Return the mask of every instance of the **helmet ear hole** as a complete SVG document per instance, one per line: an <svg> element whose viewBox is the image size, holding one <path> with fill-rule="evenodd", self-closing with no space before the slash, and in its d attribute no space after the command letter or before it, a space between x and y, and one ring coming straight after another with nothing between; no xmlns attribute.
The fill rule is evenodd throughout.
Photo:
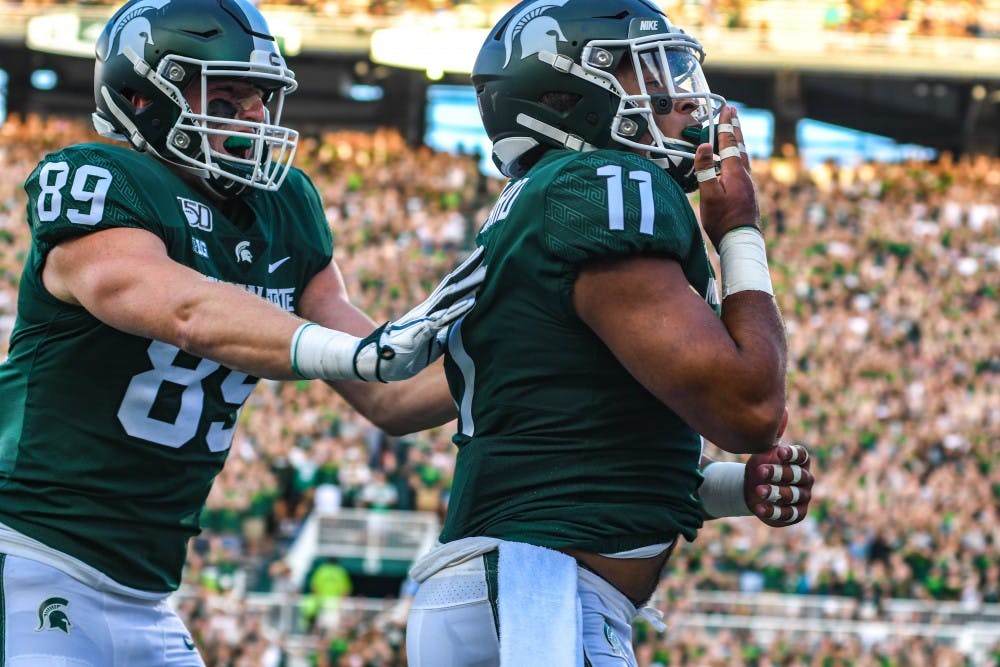
<svg viewBox="0 0 1000 667"><path fill-rule="evenodd" d="M126 89L122 91L123 97L128 100L134 109L138 111L147 107L152 104L152 100L139 92L131 89Z"/></svg>
<svg viewBox="0 0 1000 667"><path fill-rule="evenodd" d="M580 101L583 95L573 93L554 91L542 94L540 102L558 112L565 113L572 111Z"/></svg>

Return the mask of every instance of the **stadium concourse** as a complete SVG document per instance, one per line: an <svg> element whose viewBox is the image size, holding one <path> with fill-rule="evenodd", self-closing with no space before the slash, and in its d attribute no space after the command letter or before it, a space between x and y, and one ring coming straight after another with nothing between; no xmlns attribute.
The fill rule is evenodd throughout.
<svg viewBox="0 0 1000 667"><path fill-rule="evenodd" d="M737 665L938 667L1000 665L1000 312L1000 159L943 157L933 163L825 165L808 171L791 159L759 160L754 164L777 298L786 319L790 343L789 424L785 439L808 444L820 479L809 520L788 530L769 530L751 519L710 522L693 544L682 544L653 601L667 613L667 633L639 632L640 665L729 667ZM192 541L182 589L175 598L210 667L326 665L361 667L404 665L402 638L409 587L406 581L376 598L369 565L322 557L323 524L361 515L360 541L421 516L432 527L446 505L454 457L447 427L394 440L372 428L321 383L263 382L247 404L229 461L204 508L204 535ZM395 130L371 134L332 132L303 139L297 161L317 182L335 238L335 253L352 295L375 319L386 319L425 296L466 245L499 191L501 182L478 173L476 156L452 156L405 144ZM16 287L29 242L21 182L47 150L94 137L88 125L72 119L10 116L0 131L0 356L4 356L16 309Z"/></svg>

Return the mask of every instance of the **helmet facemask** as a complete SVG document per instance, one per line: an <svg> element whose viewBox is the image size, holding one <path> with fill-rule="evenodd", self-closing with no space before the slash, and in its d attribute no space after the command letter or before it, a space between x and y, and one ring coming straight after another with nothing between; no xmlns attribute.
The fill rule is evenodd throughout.
<svg viewBox="0 0 1000 667"><path fill-rule="evenodd" d="M146 70L144 77L162 94L154 104L174 104L177 108L176 119L166 135L165 145L158 150L143 139L140 131L131 132L131 140L141 150L147 150L190 173L200 177L216 192L225 197L239 196L249 187L273 192L280 187L292 163L297 145L299 133L280 124L285 95L294 91L297 86L294 75L272 51L254 51L248 61L207 61L176 55L165 56L154 71L132 50L126 48L124 55L134 63L137 73ZM238 119L240 109L230 104L219 104L208 96L209 84L220 81L238 81L259 88L264 105L262 121ZM109 101L109 107L125 127L132 125L128 117L115 111L119 108ZM195 112L183 91L190 90L201 111ZM120 133L101 131L105 136L120 137Z"/></svg>
<svg viewBox="0 0 1000 667"><path fill-rule="evenodd" d="M297 84L283 64L269 64L267 52L253 52L250 62L202 61L176 56L167 57L160 63L159 73L168 75L172 68L195 68L196 73L191 82L200 112L196 113L182 96L181 114L167 135L167 149L176 162L206 179L213 188L222 194L231 196L249 187L270 191L278 190L293 160L299 133L280 124L285 94L293 91ZM241 109L227 102L211 99L207 94L213 82L233 80L249 84L259 89L264 102L263 117L260 121L238 118Z"/></svg>
<svg viewBox="0 0 1000 667"><path fill-rule="evenodd" d="M483 124L493 144L493 159L503 174L514 177L526 172L544 151L553 148L585 152L602 149L632 150L656 162L688 191L695 189L694 156L702 134L715 145L716 123L726 100L710 92L701 68L704 53L699 42L676 27L651 0L522 0L500 19L483 44L471 73Z"/></svg>
<svg viewBox="0 0 1000 667"><path fill-rule="evenodd" d="M623 40L596 40L587 44L582 51L582 70L610 81L612 91L620 97L618 109L612 121L611 141L640 152L673 176L688 193L698 188L694 175L694 159L698 142L690 140L697 136L702 140L716 145L716 120L726 102L722 96L711 93L701 66L704 52L696 40L673 28L676 32L654 34ZM686 116L683 126L676 127L677 137L666 134L656 122L656 116L681 112ZM628 91L619 78L634 78Z"/></svg>

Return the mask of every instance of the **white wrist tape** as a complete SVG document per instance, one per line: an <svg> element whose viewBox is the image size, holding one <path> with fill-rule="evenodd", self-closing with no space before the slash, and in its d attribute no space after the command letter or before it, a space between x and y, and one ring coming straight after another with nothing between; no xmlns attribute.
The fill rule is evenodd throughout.
<svg viewBox="0 0 1000 667"><path fill-rule="evenodd" d="M713 518L740 516L748 516L753 515L744 499L744 488L745 464L733 462L713 462L703 469L704 480L698 492L706 514Z"/></svg>
<svg viewBox="0 0 1000 667"><path fill-rule="evenodd" d="M360 379L354 369L354 360L357 347L361 339L342 332L329 329L313 323L307 323L300 326L292 337L290 349L291 365L294 372L306 379L338 380L343 379L355 380Z"/></svg>
<svg viewBox="0 0 1000 667"><path fill-rule="evenodd" d="M726 233L719 244L720 263L723 299L737 292L749 290L762 291L773 296L773 289L768 267L764 239L756 229L749 227L740 227Z"/></svg>

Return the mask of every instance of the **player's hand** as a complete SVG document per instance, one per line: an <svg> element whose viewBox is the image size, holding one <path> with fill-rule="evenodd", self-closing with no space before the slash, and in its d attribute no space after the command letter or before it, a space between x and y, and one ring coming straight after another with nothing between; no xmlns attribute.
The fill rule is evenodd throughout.
<svg viewBox="0 0 1000 667"><path fill-rule="evenodd" d="M743 226L751 226L760 230L760 219L756 191L750 172L750 164L737 114L734 108L726 105L720 113L717 142L719 147L719 155L714 154L712 143L704 143L698 146L695 159L695 169L699 184L701 225L717 250L723 236L733 229Z"/></svg>
<svg viewBox="0 0 1000 667"><path fill-rule="evenodd" d="M395 321L388 322L358 343L354 356L354 372L361 380L386 382L406 379L417 374L442 355L445 349L447 330L450 325L469 311L475 305L475 297L486 275L486 267L483 263L483 248L479 247L444 279L426 300Z"/></svg>
<svg viewBox="0 0 1000 667"><path fill-rule="evenodd" d="M751 455L746 464L744 487L745 500L749 509L765 524L776 527L790 526L805 518L811 500L814 478L811 472L811 458L805 446L778 443L767 451Z"/></svg>

